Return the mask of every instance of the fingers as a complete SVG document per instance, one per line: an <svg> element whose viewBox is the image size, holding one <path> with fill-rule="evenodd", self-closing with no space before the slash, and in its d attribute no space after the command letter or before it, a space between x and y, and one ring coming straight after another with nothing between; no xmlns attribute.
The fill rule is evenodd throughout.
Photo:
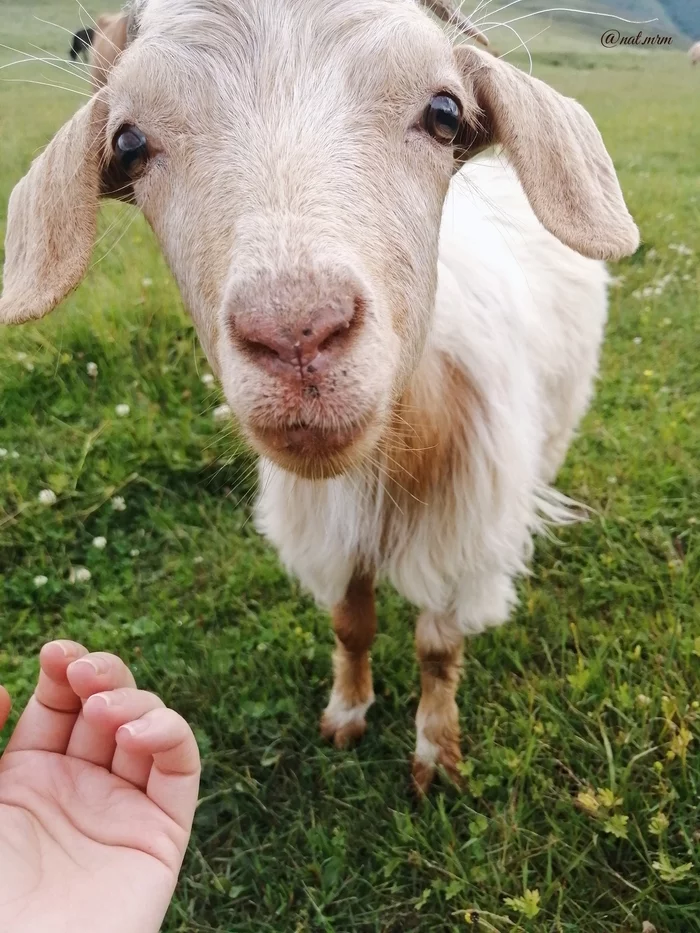
<svg viewBox="0 0 700 933"><path fill-rule="evenodd" d="M67 670L68 680L76 695L85 701L94 694L135 687L135 681L131 672L121 659L108 653L100 652L87 655L71 664ZM66 750L68 756L83 759L101 767L110 768L116 747L114 730L105 729L102 725L86 720L83 710L76 720Z"/></svg>
<svg viewBox="0 0 700 933"><path fill-rule="evenodd" d="M153 762L151 752L137 752L124 750L116 743L115 736L120 727L141 717L152 710L161 709L164 705L160 698L151 693L131 688L126 688L93 695L84 703L83 716L88 726L104 735L115 750L111 762L111 772L145 791Z"/></svg>
<svg viewBox="0 0 700 933"><path fill-rule="evenodd" d="M6 752L29 750L40 750L61 753L65 752L81 705L67 678L67 668L73 662L87 654L87 650L79 644L71 641L62 640L49 643L43 647L40 653L40 671L37 686L8 743Z"/></svg>
<svg viewBox="0 0 700 933"><path fill-rule="evenodd" d="M4 727L11 709L11 699L6 689L2 686L0 686L0 730Z"/></svg>
<svg viewBox="0 0 700 933"><path fill-rule="evenodd" d="M191 729L185 720L171 709L161 708L147 713L137 720L124 725L117 733L117 742L120 751L134 755L150 755L154 759L147 785L147 796L185 830L190 831L197 802L200 774L200 761L198 747Z"/></svg>
<svg viewBox="0 0 700 933"><path fill-rule="evenodd" d="M119 657L105 652L87 654L75 663L71 664L67 672L68 679L74 692L83 700L96 693L126 687L135 687L135 681L131 671Z"/></svg>

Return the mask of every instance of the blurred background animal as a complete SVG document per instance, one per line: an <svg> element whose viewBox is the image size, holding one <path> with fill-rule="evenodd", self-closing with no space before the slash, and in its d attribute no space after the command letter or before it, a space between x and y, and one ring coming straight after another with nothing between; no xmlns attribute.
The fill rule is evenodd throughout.
<svg viewBox="0 0 700 933"><path fill-rule="evenodd" d="M105 83L107 74L125 46L128 18L127 13L105 13L98 16L93 27L84 27L77 31L73 36L69 53L72 60L77 61L79 57L84 56L90 61L90 78L93 90L96 90Z"/></svg>
<svg viewBox="0 0 700 933"><path fill-rule="evenodd" d="M85 27L76 31L73 36L71 46L69 52L69 56L71 60L76 61L81 57L88 58L93 41L94 29L90 27Z"/></svg>

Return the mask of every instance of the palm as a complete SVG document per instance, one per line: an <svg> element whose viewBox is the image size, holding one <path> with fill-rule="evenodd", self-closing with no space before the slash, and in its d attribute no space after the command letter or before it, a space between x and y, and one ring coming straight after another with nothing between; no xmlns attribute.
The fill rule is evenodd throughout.
<svg viewBox="0 0 700 933"><path fill-rule="evenodd" d="M183 790L193 811L192 772L173 776L167 768L158 768L158 755L144 750L144 739L116 730L137 715L175 716L155 696L132 689L127 668L111 666L102 675L91 672L86 664L73 665L59 691L47 676L42 657L42 680L0 763L0 875L4 879L0 896L0 928L63 930L64 926L46 926L54 917L57 902L71 904L71 930L158 930L174 888L189 835L191 815L183 821L179 813ZM94 696L107 679L120 699L109 706ZM65 706L85 695L94 698L78 712ZM182 735L171 734L171 751Z"/></svg>

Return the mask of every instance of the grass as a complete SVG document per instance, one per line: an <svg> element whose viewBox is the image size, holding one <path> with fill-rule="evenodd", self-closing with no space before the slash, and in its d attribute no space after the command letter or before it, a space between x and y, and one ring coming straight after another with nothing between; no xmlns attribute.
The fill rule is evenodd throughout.
<svg viewBox="0 0 700 933"><path fill-rule="evenodd" d="M698 256L700 246L700 124L691 118L699 87L683 56L658 49L641 54L592 46L593 68L549 59L536 73L589 107L603 132L645 242L636 256L618 265L598 394L560 478L560 488L596 509L592 521L539 542L532 576L520 584L521 604L510 625L471 642L460 696L465 756L465 791L439 784L426 804L416 806L409 792L408 768L418 687L412 647L413 608L383 589L374 664L378 698L367 737L356 751L338 753L320 742L316 724L329 689L331 637L327 618L285 573L251 527L252 461L212 413L220 398L201 378L207 367L167 269L145 224L128 207L107 205L93 265L82 287L50 319L0 333L0 494L0 676L21 703L31 691L39 645L58 634L118 652L131 663L141 684L158 691L194 723L204 758L202 800L182 880L164 929L168 933L487 931L546 933L639 933L645 920L666 933L699 932L700 654L700 338ZM0 217L11 188L79 99L45 86L0 83ZM33 20L24 3L11 2L3 19L17 48L33 42L65 55L66 36ZM46 0L33 10L68 27L78 25L72 3ZM70 78L47 67L19 66L1 74L69 84ZM69 584L69 571L79 565L92 571L89 583ZM37 502L44 487L59 496L52 508ZM107 537L106 550L91 547L95 536ZM126 510L114 511L114 495L124 497ZM115 415L122 402L131 406L127 418Z"/></svg>

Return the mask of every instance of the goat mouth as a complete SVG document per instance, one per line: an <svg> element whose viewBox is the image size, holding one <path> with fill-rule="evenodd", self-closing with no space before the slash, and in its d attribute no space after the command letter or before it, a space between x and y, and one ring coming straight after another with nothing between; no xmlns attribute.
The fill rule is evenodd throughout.
<svg viewBox="0 0 700 933"><path fill-rule="evenodd" d="M272 427L249 426L255 444L261 452L284 468L307 478L327 478L345 472L356 458L353 454L367 432L367 421L331 428L316 426L303 421L298 421L292 424Z"/></svg>

